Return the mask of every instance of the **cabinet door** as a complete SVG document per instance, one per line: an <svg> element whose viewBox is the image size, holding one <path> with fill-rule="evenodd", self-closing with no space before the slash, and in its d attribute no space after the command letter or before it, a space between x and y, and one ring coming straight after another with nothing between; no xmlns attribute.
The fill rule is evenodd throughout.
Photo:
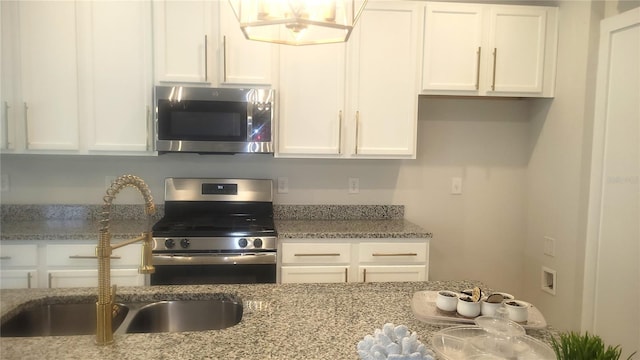
<svg viewBox="0 0 640 360"><path fill-rule="evenodd" d="M399 2L376 1L368 3L348 43L350 49L349 80L350 120L354 125L353 147L348 146L357 155L399 156L409 158L415 157L417 118L418 82L418 51L419 45L421 8L418 2L405 1Z"/></svg>
<svg viewBox="0 0 640 360"><path fill-rule="evenodd" d="M0 289L21 289L38 288L38 283L37 270L33 269L27 269L23 270L0 270Z"/></svg>
<svg viewBox="0 0 640 360"><path fill-rule="evenodd" d="M490 11L489 41L488 46L491 53L491 61L486 62L487 69L486 74L492 74L486 85L488 94L495 92L543 93L543 76L545 69L545 50L547 19L547 10L543 7L515 6L491 6Z"/></svg>
<svg viewBox="0 0 640 360"><path fill-rule="evenodd" d="M215 47L212 43L216 40L213 33L212 14L214 3L209 1L185 1L159 0L153 2L154 24L154 34L156 77L156 81L207 83L212 82L210 76L213 64Z"/></svg>
<svg viewBox="0 0 640 360"><path fill-rule="evenodd" d="M48 288L89 287L98 287L98 270L48 270ZM111 269L111 283L120 286L144 286L144 275L138 273L137 269Z"/></svg>
<svg viewBox="0 0 640 360"><path fill-rule="evenodd" d="M112 151L150 151L150 124L152 83L151 78L151 4L143 1L104 1L79 2L77 6L80 11L79 34L81 40L79 44L81 77L81 110L87 125L87 150Z"/></svg>
<svg viewBox="0 0 640 360"><path fill-rule="evenodd" d="M12 1L1 1L0 6L0 77L3 81L0 81L0 150L13 150L15 146L15 112L16 106L15 101L14 80L17 67L16 52L15 47L17 44L17 25L16 23L18 15L17 8L17 3Z"/></svg>
<svg viewBox="0 0 640 360"><path fill-rule="evenodd" d="M423 281L427 280L426 275L426 265L397 265L395 266L359 266L359 282L394 282L417 281Z"/></svg>
<svg viewBox="0 0 640 360"><path fill-rule="evenodd" d="M436 90L444 90L465 91L472 95L477 94L479 89L481 56L483 7L481 5L440 3L435 2L426 4L425 13L423 69L422 87L423 91Z"/></svg>
<svg viewBox="0 0 640 360"><path fill-rule="evenodd" d="M0 267L4 269L10 267L35 267L38 263L38 252L37 245L33 244L18 244L14 245L0 245Z"/></svg>
<svg viewBox="0 0 640 360"><path fill-rule="evenodd" d="M351 260L351 244L345 243L338 243L329 242L325 243L282 243L282 264L348 264Z"/></svg>
<svg viewBox="0 0 640 360"><path fill-rule="evenodd" d="M344 150L343 137L345 101L345 44L328 44L315 46L280 46L280 73L278 152L278 156L297 155L318 155L326 157L338 157Z"/></svg>
<svg viewBox="0 0 640 360"><path fill-rule="evenodd" d="M22 116L26 130L26 148L34 150L75 150L79 147L77 54L76 41L76 3L72 1L19 1L19 10L21 62Z"/></svg>
<svg viewBox="0 0 640 360"><path fill-rule="evenodd" d="M46 252L47 266L51 266L71 268L76 268L83 267L92 269L97 267L97 259L95 255L96 245L80 244L81 245L63 244L58 245L47 245ZM137 266L139 264L142 244L134 244L113 250L111 257L111 267Z"/></svg>
<svg viewBox="0 0 640 360"><path fill-rule="evenodd" d="M272 82L272 60L276 52L274 45L267 43L247 40L241 30L232 8L228 1L219 1L219 13L221 57L220 64L221 71L220 82L230 84L249 84L270 85Z"/></svg>
<svg viewBox="0 0 640 360"><path fill-rule="evenodd" d="M348 282L348 266L283 266L281 269L281 283L331 283Z"/></svg>

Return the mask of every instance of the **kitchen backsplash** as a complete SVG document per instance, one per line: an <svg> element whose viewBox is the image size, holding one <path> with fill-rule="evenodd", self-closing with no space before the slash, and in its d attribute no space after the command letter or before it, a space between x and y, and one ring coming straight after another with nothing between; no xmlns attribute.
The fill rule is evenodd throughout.
<svg viewBox="0 0 640 360"><path fill-rule="evenodd" d="M274 218L284 220L347 220L370 219L402 219L404 215L404 205L280 205L274 204ZM27 221L47 219L66 219L99 220L103 205L20 205L2 204L0 208L0 216L2 221ZM145 219L144 205L117 205L112 205L111 219ZM164 213L164 205L158 203L155 218L161 218Z"/></svg>

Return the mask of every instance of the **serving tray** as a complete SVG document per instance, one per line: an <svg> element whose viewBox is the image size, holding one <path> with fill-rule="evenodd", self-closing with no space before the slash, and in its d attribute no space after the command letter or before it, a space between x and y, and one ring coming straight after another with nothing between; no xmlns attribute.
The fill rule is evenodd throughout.
<svg viewBox="0 0 640 360"><path fill-rule="evenodd" d="M411 307L414 314L418 320L431 324L448 325L474 324L474 318L463 317L455 312L446 312L441 310L436 307L436 302L438 291L419 291L414 293L411 303ZM543 329L547 327L547 323L542 314L533 304L529 309L527 322L518 323L526 329Z"/></svg>

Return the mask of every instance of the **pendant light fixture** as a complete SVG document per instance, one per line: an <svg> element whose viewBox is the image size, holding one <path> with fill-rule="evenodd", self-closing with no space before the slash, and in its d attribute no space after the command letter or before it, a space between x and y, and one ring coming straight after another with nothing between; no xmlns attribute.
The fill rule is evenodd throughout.
<svg viewBox="0 0 640 360"><path fill-rule="evenodd" d="M228 0L238 20L242 31L247 39L289 45L303 45L337 43L347 41L368 0Z"/></svg>

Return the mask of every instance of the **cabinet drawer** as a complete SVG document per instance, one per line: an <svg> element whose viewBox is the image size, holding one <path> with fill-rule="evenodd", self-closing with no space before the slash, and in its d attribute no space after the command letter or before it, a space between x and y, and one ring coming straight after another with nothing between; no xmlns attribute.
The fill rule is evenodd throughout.
<svg viewBox="0 0 640 360"><path fill-rule="evenodd" d="M0 245L0 267L5 268L15 266L37 266L38 259L37 252L37 245L33 244L28 245Z"/></svg>
<svg viewBox="0 0 640 360"><path fill-rule="evenodd" d="M333 283L348 282L348 267L344 266L283 266L281 269L281 283Z"/></svg>
<svg viewBox="0 0 640 360"><path fill-rule="evenodd" d="M48 288L89 287L94 287L98 286L98 270L54 270L48 272ZM120 286L140 286L144 285L144 275L138 273L137 269L111 269L111 283Z"/></svg>
<svg viewBox="0 0 640 360"><path fill-rule="evenodd" d="M426 265L396 265L394 266L360 266L359 269L358 282L396 282L419 281L423 281L427 280Z"/></svg>
<svg viewBox="0 0 640 360"><path fill-rule="evenodd" d="M359 262L378 263L422 263L427 261L427 247L426 242L422 243L402 243L400 242L384 243L364 242L359 245Z"/></svg>
<svg viewBox="0 0 640 360"><path fill-rule="evenodd" d="M351 244L345 243L315 243L311 244L303 243L282 243L282 263L291 264L333 264L342 263L346 264L350 262Z"/></svg>
<svg viewBox="0 0 640 360"><path fill-rule="evenodd" d="M97 268L97 259L95 255L96 245L47 245L47 266L83 267L88 268ZM137 266L140 261L141 246L138 244L134 244L114 250L112 254L111 266Z"/></svg>
<svg viewBox="0 0 640 360"><path fill-rule="evenodd" d="M38 281L37 270L33 269L30 270L27 269L23 270L3 270L0 274L0 289L37 288L38 286Z"/></svg>

